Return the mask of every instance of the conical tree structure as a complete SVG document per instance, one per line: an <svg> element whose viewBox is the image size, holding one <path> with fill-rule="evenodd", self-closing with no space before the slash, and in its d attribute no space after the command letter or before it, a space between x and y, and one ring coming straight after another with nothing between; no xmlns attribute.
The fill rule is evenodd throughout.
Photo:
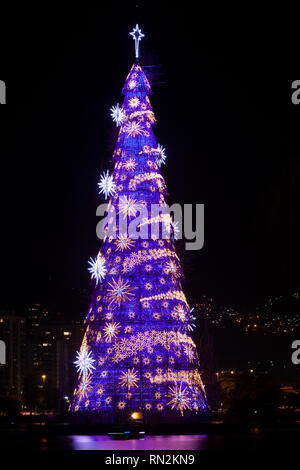
<svg viewBox="0 0 300 470"><path fill-rule="evenodd" d="M151 87L141 65L134 63L126 80L122 92L125 96L122 108L118 108L114 115L121 125L113 157L114 167L111 177L108 173L103 177L102 191L111 194L107 211L111 216L106 227L107 235L104 239L98 256L91 264L92 279L96 282L89 311L85 321L86 328L81 348L77 355L78 378L71 405L72 412L97 412L104 420L115 419L117 415L127 417L137 411L142 412L145 420L172 421L174 417L189 416L207 408L205 393L199 371L199 360L194 342L190 333L191 317L189 306L181 286L182 275L179 258L174 248L174 227L167 213L152 217L151 208L154 204L164 210L166 187L160 168L165 156L164 149L157 144L152 128L156 121L149 99ZM124 224L136 220L142 208L147 210L146 216L140 218L141 237L134 236ZM169 237L162 237L162 228L169 227ZM159 233L154 229L158 221L160 228ZM110 229L116 219L116 230Z"/></svg>

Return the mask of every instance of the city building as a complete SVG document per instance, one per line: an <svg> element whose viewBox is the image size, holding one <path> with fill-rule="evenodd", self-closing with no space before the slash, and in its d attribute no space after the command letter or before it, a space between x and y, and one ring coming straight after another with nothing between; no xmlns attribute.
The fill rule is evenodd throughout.
<svg viewBox="0 0 300 470"><path fill-rule="evenodd" d="M27 336L28 340L27 359L27 376L30 387L34 386L35 392L39 392L32 401L40 402L41 406L50 406L60 409L64 409L65 404L68 403L74 380L75 374L75 368L73 364L75 353L79 348L82 333L80 323L75 320L69 320L61 315L56 313L49 313L48 309L37 303L31 306L30 305L27 323Z"/></svg>
<svg viewBox="0 0 300 470"><path fill-rule="evenodd" d="M24 379L26 371L26 319L23 317L15 315L14 310L0 310L0 339L5 345L5 361L0 361L0 395L11 395L21 399L23 394Z"/></svg>

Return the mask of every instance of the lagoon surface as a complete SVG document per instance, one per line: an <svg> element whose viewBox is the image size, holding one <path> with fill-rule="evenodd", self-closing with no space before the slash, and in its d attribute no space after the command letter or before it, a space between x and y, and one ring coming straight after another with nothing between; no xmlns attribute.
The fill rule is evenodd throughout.
<svg viewBox="0 0 300 470"><path fill-rule="evenodd" d="M18 432L13 431L0 434L0 448L3 450L17 449L24 450L92 450L121 451L126 450L130 451L155 450L168 450L172 451L193 450L234 449L254 449L275 448L278 446L289 446L294 447L300 444L300 429L265 429L253 428L248 432L241 433L182 435L143 435L139 438L131 438L123 436L99 435L58 435L38 433Z"/></svg>

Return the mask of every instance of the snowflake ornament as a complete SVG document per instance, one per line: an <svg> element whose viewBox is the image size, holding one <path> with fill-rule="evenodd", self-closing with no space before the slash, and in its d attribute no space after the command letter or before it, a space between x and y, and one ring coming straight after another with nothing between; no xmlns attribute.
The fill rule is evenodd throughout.
<svg viewBox="0 0 300 470"><path fill-rule="evenodd" d="M159 154L159 156L157 160L158 165L161 166L161 165L166 163L167 156L165 152L166 152L165 148L159 144L158 143L157 151Z"/></svg>
<svg viewBox="0 0 300 470"><path fill-rule="evenodd" d="M126 115L122 107L121 108L118 102L116 106L112 106L110 110L111 111L111 115L113 122L115 122L117 127L121 126L120 125L124 120Z"/></svg>
<svg viewBox="0 0 300 470"><path fill-rule="evenodd" d="M196 329L196 324L194 323L196 319L196 316L194 315L192 315L193 310L194 312L194 308L193 306L190 310L190 322L187 326L187 329L190 331L194 331L195 327Z"/></svg>
<svg viewBox="0 0 300 470"><path fill-rule="evenodd" d="M91 278L96 280L96 285L103 280L107 272L105 258L99 253L97 257L95 259L91 258L88 262L90 266L88 270L91 274Z"/></svg>
<svg viewBox="0 0 300 470"><path fill-rule="evenodd" d="M113 176L109 174L109 172L107 169L107 173L103 172L98 183L99 190L99 194L104 194L106 200L108 196L109 196L113 195L116 191L116 185L114 181L113 180Z"/></svg>
<svg viewBox="0 0 300 470"><path fill-rule="evenodd" d="M179 238L180 230L179 226L179 222L177 221L172 221L171 223L173 230L173 235L175 240L178 240Z"/></svg>
<svg viewBox="0 0 300 470"><path fill-rule="evenodd" d="M76 365L77 372L84 375L84 376L92 372L93 369L95 369L94 365L92 364L96 361L92 358L91 351L87 351L86 345L84 343L84 345L79 352L78 350L77 353L76 361L74 361L75 367Z"/></svg>

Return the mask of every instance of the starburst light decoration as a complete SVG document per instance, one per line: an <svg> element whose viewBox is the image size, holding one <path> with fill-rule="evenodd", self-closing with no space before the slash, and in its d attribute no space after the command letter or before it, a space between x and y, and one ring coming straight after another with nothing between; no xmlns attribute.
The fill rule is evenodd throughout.
<svg viewBox="0 0 300 470"><path fill-rule="evenodd" d="M113 195L116 191L116 185L114 181L113 180L113 176L109 174L109 171L105 172L100 176L100 180L98 183L99 190L99 194L104 194L106 200L108 196L109 196Z"/></svg>
<svg viewBox="0 0 300 470"><path fill-rule="evenodd" d="M108 342L110 343L119 333L121 327L120 323L112 322L110 323L106 323L104 329L103 327L104 335L104 339Z"/></svg>
<svg viewBox="0 0 300 470"><path fill-rule="evenodd" d="M179 226L179 222L177 221L172 221L171 226L172 224L174 236L175 241L176 240L180 239L179 238L180 230Z"/></svg>
<svg viewBox="0 0 300 470"><path fill-rule="evenodd" d="M187 326L188 330L193 332L196 327L195 320L196 322L196 316L191 313L194 311L194 307L193 306L190 310L190 320Z"/></svg>
<svg viewBox="0 0 300 470"><path fill-rule="evenodd" d="M81 374L85 375L91 372L96 367L92 364L95 363L95 359L93 359L91 351L87 351L86 344L84 344L79 352L77 352L77 356L76 361L74 361L75 366L76 364L77 371Z"/></svg>
<svg viewBox="0 0 300 470"><path fill-rule="evenodd" d="M120 383L122 387L126 387L129 391L131 387L138 387L138 383L140 379L139 379L137 371L133 369L131 370L129 369L125 372L123 371L120 377L119 382Z"/></svg>
<svg viewBox="0 0 300 470"><path fill-rule="evenodd" d="M141 123L137 121L134 121L130 123L126 123L124 127L124 132L130 137L136 137L136 136L144 134L144 130L142 125Z"/></svg>
<svg viewBox="0 0 300 470"><path fill-rule="evenodd" d="M141 203L142 202L139 202L135 199L130 196L122 196L120 197L119 208L119 212L126 218L127 216L132 217L134 217L137 213L140 207Z"/></svg>
<svg viewBox="0 0 300 470"><path fill-rule="evenodd" d="M110 112L111 110L111 116L117 127L121 126L120 125L124 120L126 115L122 107L119 106L119 103L117 103L117 105L111 107Z"/></svg>
<svg viewBox="0 0 300 470"><path fill-rule="evenodd" d="M92 375L83 375L79 385L78 395L79 397L79 401L87 398L89 394L89 393L92 389Z"/></svg>
<svg viewBox="0 0 300 470"><path fill-rule="evenodd" d="M107 271L106 265L105 258L99 253L97 257L95 259L91 258L87 263L91 266L87 269L91 274L91 278L95 280L97 285L100 281L102 281L106 275Z"/></svg>
<svg viewBox="0 0 300 470"><path fill-rule="evenodd" d="M189 409L191 409L191 398L188 393L188 388L183 386L182 382L181 384L177 384L173 387L171 387L168 396L172 399L166 405L170 405L172 409L176 409L180 411L181 415L185 414L184 413L184 410Z"/></svg>
<svg viewBox="0 0 300 470"><path fill-rule="evenodd" d="M166 152L165 148L159 144L158 145L157 150L159 157L158 155L157 162L159 166L160 166L166 163L167 156L165 152Z"/></svg>
<svg viewBox="0 0 300 470"><path fill-rule="evenodd" d="M121 236L120 234L115 242L114 242L117 247L116 251L122 250L120 251L122 251L131 249L134 245L135 241L131 239L128 235L121 234Z"/></svg>
<svg viewBox="0 0 300 470"><path fill-rule="evenodd" d="M108 297L110 301L110 305L115 304L119 307L120 307L121 303L134 297L133 289L134 291L135 287L131 287L129 281L126 281L120 277L119 277L117 281L114 279L112 279L112 282L108 283L109 288L107 289Z"/></svg>

